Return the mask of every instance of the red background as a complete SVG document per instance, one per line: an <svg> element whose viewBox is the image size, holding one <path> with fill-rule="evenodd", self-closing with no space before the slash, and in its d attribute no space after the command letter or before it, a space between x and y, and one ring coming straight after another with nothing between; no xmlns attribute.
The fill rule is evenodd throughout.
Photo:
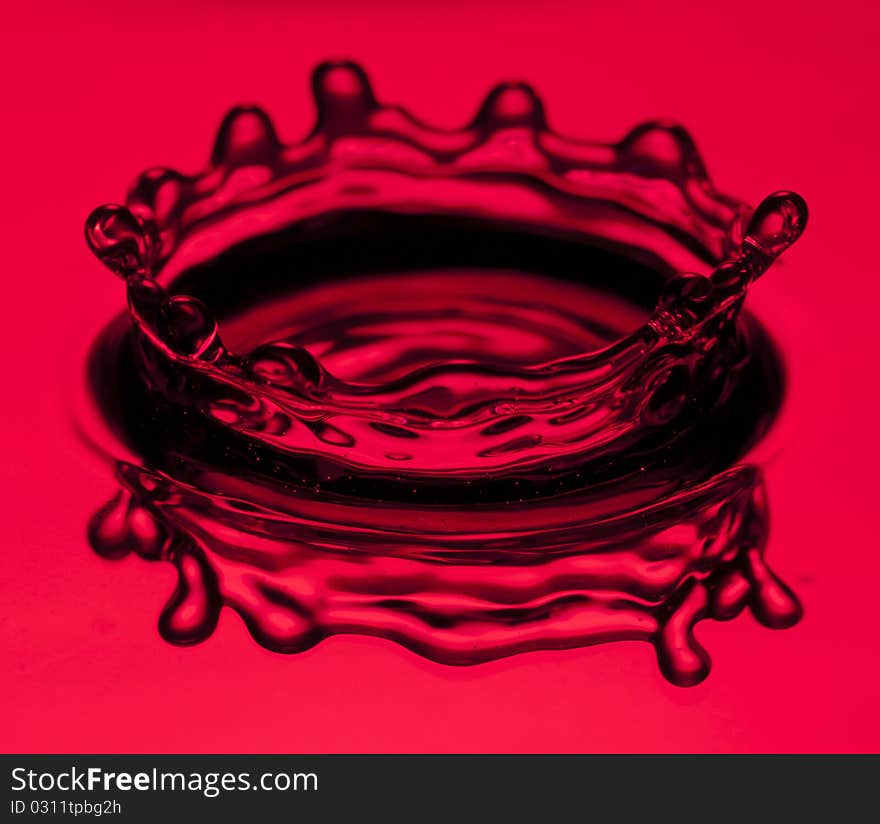
<svg viewBox="0 0 880 824"><path fill-rule="evenodd" d="M4 110L2 130L4 273L0 328L4 357L0 499L2 503L0 749L8 751L257 751L878 750L880 743L877 589L880 575L876 525L878 267L876 253L878 23L875 3L737 1L719 9L699 2L402 2L98 2L6 10L0 49ZM562 132L612 140L646 117L670 117L690 127L720 188L754 203L771 190L790 187L804 194L813 212L806 235L754 289L749 304L780 339L792 379L785 412L765 452L773 523L767 559L805 601L805 619L793 630L772 633L745 615L730 624L705 623L696 632L715 660L709 680L687 691L664 682L648 645L627 643L559 653L533 653L465 670L437 667L390 643L364 638L333 638L299 657L276 656L256 646L235 616L225 613L215 636L197 648L177 649L160 640L154 622L175 580L171 565L101 561L83 539L87 516L115 490L109 471L74 439L72 402L86 336L123 305L123 289L89 255L82 239L82 219L98 203L121 199L135 173L157 163L192 171L203 164L220 117L235 102L257 102L271 111L284 138L300 137L311 124L308 72L319 59L350 56L364 63L382 100L410 105L424 119L452 127L470 117L488 88L500 79L527 79L545 96L552 125Z"/></svg>

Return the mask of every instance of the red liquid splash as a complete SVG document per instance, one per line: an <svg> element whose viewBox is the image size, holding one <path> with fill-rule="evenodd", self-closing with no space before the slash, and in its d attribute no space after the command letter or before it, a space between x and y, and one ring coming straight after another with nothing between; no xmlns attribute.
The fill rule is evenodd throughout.
<svg viewBox="0 0 880 824"><path fill-rule="evenodd" d="M142 461L118 463L122 492L95 515L88 530L93 547L108 558L128 553L176 564L180 582L159 623L164 638L187 645L211 634L223 605L237 611L261 645L295 653L334 633L365 633L395 640L437 661L465 665L523 651L637 638L654 643L665 676L681 686L697 683L709 672L709 658L692 636L701 618L729 619L748 606L768 627L790 626L801 614L797 600L763 563L768 523L760 470L737 462L765 432L781 400L780 366L762 328L740 311L748 288L803 231L807 210L799 196L785 192L768 197L755 212L714 191L689 137L680 128L646 123L614 146L570 141L548 129L540 101L527 86L499 86L466 130L438 133L401 110L378 105L360 68L325 64L314 75L319 124L301 144L283 145L261 110L236 109L223 122L208 170L194 177L153 169L137 180L126 206L101 207L89 218L86 237L99 258L126 281L130 313L107 328L92 350L90 380L110 428Z"/></svg>

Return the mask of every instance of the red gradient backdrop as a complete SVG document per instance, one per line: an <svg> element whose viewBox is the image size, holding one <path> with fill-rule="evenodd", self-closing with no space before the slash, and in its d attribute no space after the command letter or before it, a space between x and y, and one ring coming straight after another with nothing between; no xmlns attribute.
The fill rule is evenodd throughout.
<svg viewBox="0 0 880 824"><path fill-rule="evenodd" d="M698 2L401 2L90 2L74 5L51 1L5 14L0 51L5 116L2 128L4 275L0 327L4 356L0 498L2 502L0 748L5 751L693 751L859 751L880 749L877 594L880 576L876 523L878 266L876 252L878 34L880 12L869 2L741 2L718 9ZM368 638L332 638L304 654L284 658L257 647L236 617L225 613L217 633L201 646L180 650L161 641L154 622L175 580L171 565L102 561L83 538L86 519L116 489L109 472L73 437L72 402L87 336L123 304L123 288L89 256L82 239L83 218L98 203L122 198L133 175L151 164L199 169L224 111L238 101L266 106L286 139L305 133L313 118L307 78L317 60L342 55L364 63L382 100L405 103L437 125L457 125L470 117L488 88L500 79L527 79L543 94L555 129L609 141L648 117L673 118L691 129L720 188L754 203L777 187L804 194L813 213L806 235L753 290L748 301L782 345L790 377L788 398L766 466L772 522L768 559L805 602L805 618L795 629L772 633L745 614L730 624L705 623L696 630L715 661L707 682L685 691L663 681L649 645L625 643L559 653L532 653L464 670L436 666L392 644Z"/></svg>

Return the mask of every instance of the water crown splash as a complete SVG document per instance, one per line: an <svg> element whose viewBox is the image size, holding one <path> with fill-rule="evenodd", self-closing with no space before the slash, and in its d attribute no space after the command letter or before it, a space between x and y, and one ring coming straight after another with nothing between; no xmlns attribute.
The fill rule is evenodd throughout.
<svg viewBox="0 0 880 824"><path fill-rule="evenodd" d="M87 219L86 240L98 258L125 282L129 312L104 329L90 356L90 382L108 428L137 459L117 461L121 491L90 520L89 539L97 552L113 559L130 553L175 564L179 583L160 619L160 634L175 644L197 643L212 633L224 605L240 615L258 643L278 652L304 651L332 633L361 633L392 639L440 663L469 664L529 650L568 648L628 638L651 642L669 681L691 686L708 675L709 657L692 635L696 621L730 619L747 607L768 627L790 627L801 615L797 599L763 562L769 521L760 469L739 461L766 432L781 401L781 367L765 332L742 308L748 288L804 230L808 211L798 194L777 191L753 211L714 190L690 137L677 125L646 123L613 145L571 140L551 131L538 96L523 83L496 87L466 129L431 129L403 109L380 105L359 66L322 64L313 77L318 123L302 143L284 144L261 109L240 106L224 119L207 169L191 177L169 169L150 169L136 181L125 204L100 207Z"/></svg>

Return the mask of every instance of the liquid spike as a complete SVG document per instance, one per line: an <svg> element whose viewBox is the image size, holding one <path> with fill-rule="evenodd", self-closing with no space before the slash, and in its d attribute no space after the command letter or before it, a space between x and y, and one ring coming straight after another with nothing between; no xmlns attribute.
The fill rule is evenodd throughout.
<svg viewBox="0 0 880 824"><path fill-rule="evenodd" d="M626 165L638 172L653 175L665 175L677 180L692 178L702 179L706 177L706 169L695 143L689 132L681 125L670 122L653 120L640 124L632 129L617 145Z"/></svg>
<svg viewBox="0 0 880 824"><path fill-rule="evenodd" d="M198 643L210 636L217 624L222 604L218 597L218 586L215 574L202 556L194 549L184 548L184 542L178 542L182 545L175 548L174 561L178 571L178 581L174 592L160 615L158 632L171 643L185 646Z"/></svg>
<svg viewBox="0 0 880 824"><path fill-rule="evenodd" d="M151 219L166 225L173 222L177 217L187 193L187 178L178 171L163 167L154 167L141 174L132 186L126 201L127 208L140 219Z"/></svg>
<svg viewBox="0 0 880 824"><path fill-rule="evenodd" d="M356 133L364 129L370 113L379 107L367 75L362 67L350 60L324 62L315 69L312 78L312 87L318 115L317 129L333 135L343 133Z"/></svg>
<svg viewBox="0 0 880 824"><path fill-rule="evenodd" d="M233 168L251 165L260 165L271 166L276 162L282 147L273 123L266 112L257 106L240 106L231 110L223 119L216 138L211 158L212 165Z"/></svg>
<svg viewBox="0 0 880 824"><path fill-rule="evenodd" d="M489 129L496 129L512 127L527 127L535 130L546 129L547 123L543 103L538 95L530 85L520 82L501 83L490 91L474 120L474 127Z"/></svg>
<svg viewBox="0 0 880 824"><path fill-rule="evenodd" d="M801 236L807 224L808 218L808 208L803 198L795 192L782 190L774 193L764 199L754 212L747 226L743 243L744 249L757 251L766 261L763 271Z"/></svg>
<svg viewBox="0 0 880 824"><path fill-rule="evenodd" d="M100 261L115 274L123 278L128 278L135 275L146 276L150 274L156 251L156 240L154 228L146 222L137 218L127 207L116 204L109 204L97 208L88 217L85 224L85 235L88 246Z"/></svg>
<svg viewBox="0 0 880 824"><path fill-rule="evenodd" d="M159 331L164 341L177 353L185 357L208 361L216 360L223 350L217 323L211 312L200 299L187 295L174 295L165 300L161 308Z"/></svg>

